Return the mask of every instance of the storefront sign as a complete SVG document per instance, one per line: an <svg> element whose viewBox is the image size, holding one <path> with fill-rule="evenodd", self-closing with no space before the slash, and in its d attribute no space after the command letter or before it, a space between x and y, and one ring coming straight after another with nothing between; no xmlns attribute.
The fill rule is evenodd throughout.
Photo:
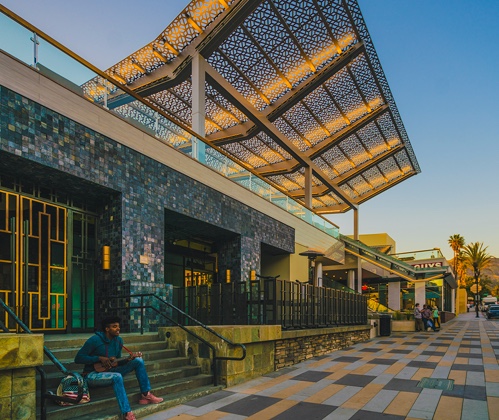
<svg viewBox="0 0 499 420"><path fill-rule="evenodd" d="M427 263L411 264L413 267L418 268L427 268L442 267L442 262L429 262Z"/></svg>

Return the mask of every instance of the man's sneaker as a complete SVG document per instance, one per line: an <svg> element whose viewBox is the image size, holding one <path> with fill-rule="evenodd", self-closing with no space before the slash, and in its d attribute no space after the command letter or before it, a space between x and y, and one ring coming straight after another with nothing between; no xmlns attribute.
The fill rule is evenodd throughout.
<svg viewBox="0 0 499 420"><path fill-rule="evenodd" d="M144 396L143 394L139 400L139 404L146 405L144 404L149 404L154 403L152 404L157 404L163 401L163 398L161 398L154 396L150 391Z"/></svg>
<svg viewBox="0 0 499 420"><path fill-rule="evenodd" d="M136 418L133 412L130 411L130 412L124 414L123 419L126 420L136 420Z"/></svg>

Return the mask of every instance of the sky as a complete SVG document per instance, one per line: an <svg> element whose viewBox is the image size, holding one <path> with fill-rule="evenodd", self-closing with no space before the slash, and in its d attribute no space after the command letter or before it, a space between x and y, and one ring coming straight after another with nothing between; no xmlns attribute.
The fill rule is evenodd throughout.
<svg viewBox="0 0 499 420"><path fill-rule="evenodd" d="M359 209L359 230L361 234L385 232L397 242L397 253L439 248L447 259L453 256L447 241L451 235L460 234L467 243L482 242L492 256L499 257L499 117L497 102L499 95L499 49L496 45L499 34L499 0L359 0L362 12L422 172L399 184L361 205ZM99 68L104 70L153 40L187 4L187 0L96 1L54 0L0 0L2 4ZM345 235L353 234L353 211L329 217Z"/></svg>

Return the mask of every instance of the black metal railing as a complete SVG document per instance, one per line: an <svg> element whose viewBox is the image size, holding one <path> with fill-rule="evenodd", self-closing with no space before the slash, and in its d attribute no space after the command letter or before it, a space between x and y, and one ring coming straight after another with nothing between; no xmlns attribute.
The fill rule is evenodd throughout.
<svg viewBox="0 0 499 420"><path fill-rule="evenodd" d="M174 304L182 310L206 325L281 325L284 329L303 328L317 328L327 326L352 325L367 324L367 297L354 292L326 287L317 287L309 284L296 281L280 280L274 277L263 277L259 280L247 282L219 283L208 286L196 286L174 289Z"/></svg>
<svg viewBox="0 0 499 420"><path fill-rule="evenodd" d="M218 386L218 373L217 362L221 360L229 360L240 361L245 359L246 355L246 347L241 343L235 343L220 334L182 310L158 296L152 293L150 294L137 294L126 296L112 296L111 300L122 300L125 304L113 306L112 309L140 310L140 332L143 334L148 317L144 311L148 309L152 311L168 322L166 325L174 325L179 327L187 333L206 345L211 350L213 357L212 371L213 373L214 385ZM200 336L190 329L186 328L188 326L198 326L209 333L215 336L227 344L232 347L237 347L241 349L242 355L238 357L228 356L218 356L216 347L207 340ZM161 305L159 309L155 304ZM135 305L134 301L139 300Z"/></svg>
<svg viewBox="0 0 499 420"><path fill-rule="evenodd" d="M41 407L40 420L46 420L47 416L46 409L46 399L58 402L64 402L74 404L76 404L80 402L83 396L84 379L79 373L67 370L66 368L47 347L43 346L44 353L49 359L58 369L62 373L67 376L72 376L76 379L78 387L78 393L76 399L67 397L59 396L49 391L47 391L46 382L47 377L45 372L40 366L36 366L36 369L40 375L41 379ZM31 330L22 322L11 308L0 298L0 306L10 317L14 323L21 327L24 332L29 334L33 334ZM9 333L10 331L4 323L0 320L0 327L5 333ZM2 315L0 319L5 319Z"/></svg>

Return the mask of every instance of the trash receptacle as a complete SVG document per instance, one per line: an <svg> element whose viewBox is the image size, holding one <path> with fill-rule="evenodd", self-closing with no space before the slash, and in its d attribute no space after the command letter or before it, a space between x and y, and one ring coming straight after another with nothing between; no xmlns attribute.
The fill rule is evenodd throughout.
<svg viewBox="0 0 499 420"><path fill-rule="evenodd" d="M379 317L379 330L380 336L390 336L391 334L391 315L389 314L380 314Z"/></svg>
<svg viewBox="0 0 499 420"><path fill-rule="evenodd" d="M368 313L368 320L371 327L370 332L370 339L372 339L378 336L379 336L379 315L376 313Z"/></svg>

